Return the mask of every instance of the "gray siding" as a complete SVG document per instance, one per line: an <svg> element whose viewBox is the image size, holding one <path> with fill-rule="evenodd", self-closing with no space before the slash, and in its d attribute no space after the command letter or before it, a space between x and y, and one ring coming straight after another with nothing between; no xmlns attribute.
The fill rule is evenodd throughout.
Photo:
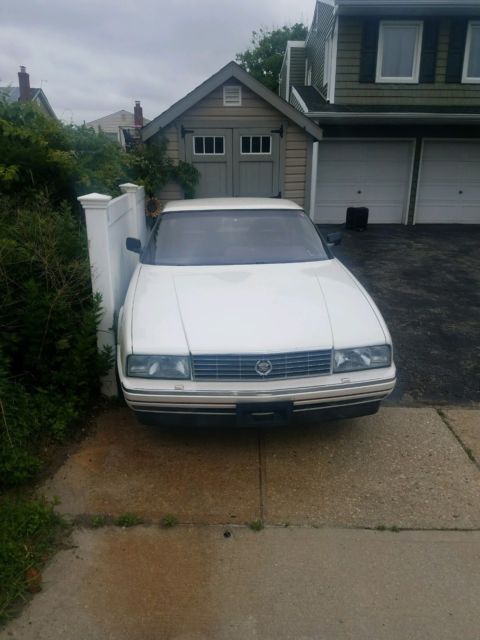
<svg viewBox="0 0 480 640"><path fill-rule="evenodd" d="M303 86L305 78L305 47L292 47L290 53L290 86L298 84Z"/></svg>
<svg viewBox="0 0 480 640"><path fill-rule="evenodd" d="M340 17L339 24L335 97L335 102L339 104L405 105L468 106L480 105L480 84L445 84L445 76L449 37L450 21L447 17L440 22L436 68L435 84L405 84L361 83L359 81L362 29L361 19L355 18Z"/></svg>
<svg viewBox="0 0 480 640"><path fill-rule="evenodd" d="M326 39L332 28L334 20L333 13L333 7L322 2L317 2L314 17L306 41L306 59L312 70L312 84L326 99L327 91L327 85L323 85L324 69L324 55Z"/></svg>
<svg viewBox="0 0 480 640"><path fill-rule="evenodd" d="M290 124L286 132L285 169L283 197L293 200L303 208L305 201L306 171L307 163L308 141L309 136L296 125Z"/></svg>

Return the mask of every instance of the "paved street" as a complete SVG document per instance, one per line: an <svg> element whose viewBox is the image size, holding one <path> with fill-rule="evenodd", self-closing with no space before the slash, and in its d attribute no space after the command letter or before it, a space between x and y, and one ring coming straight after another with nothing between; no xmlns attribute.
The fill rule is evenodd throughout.
<svg viewBox="0 0 480 640"><path fill-rule="evenodd" d="M163 430L138 426L126 409L111 410L100 416L96 430L46 485L45 492L62 500L58 510L78 519L69 547L55 555L44 573L44 588L0 636L25 640L88 639L306 639L420 638L478 640L480 587L480 410L385 407L378 415L351 421L263 431ZM90 526L92 515L117 516L128 511L139 515L145 523L128 529L112 526L95 529ZM166 514L173 514L180 523L169 530L159 524ZM245 525L260 518L266 527L257 533Z"/></svg>

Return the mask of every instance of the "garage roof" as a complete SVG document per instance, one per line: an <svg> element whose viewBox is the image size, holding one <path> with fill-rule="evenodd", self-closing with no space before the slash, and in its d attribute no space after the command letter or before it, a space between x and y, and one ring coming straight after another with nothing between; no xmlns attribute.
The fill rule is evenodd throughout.
<svg viewBox="0 0 480 640"><path fill-rule="evenodd" d="M318 140L322 140L322 130L310 120L287 102L271 91L245 71L235 62L231 61L216 73L145 126L142 130L142 139L147 140L161 129L167 126L202 99L208 95L214 90L232 78L236 79L263 99L313 137Z"/></svg>

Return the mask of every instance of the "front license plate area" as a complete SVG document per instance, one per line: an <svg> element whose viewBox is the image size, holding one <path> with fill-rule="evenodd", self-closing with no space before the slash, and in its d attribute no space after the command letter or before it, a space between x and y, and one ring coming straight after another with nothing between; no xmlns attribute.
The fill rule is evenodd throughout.
<svg viewBox="0 0 480 640"><path fill-rule="evenodd" d="M276 403L247 403L237 405L237 424L244 426L280 425L284 425L289 422L293 409L293 402L280 402Z"/></svg>

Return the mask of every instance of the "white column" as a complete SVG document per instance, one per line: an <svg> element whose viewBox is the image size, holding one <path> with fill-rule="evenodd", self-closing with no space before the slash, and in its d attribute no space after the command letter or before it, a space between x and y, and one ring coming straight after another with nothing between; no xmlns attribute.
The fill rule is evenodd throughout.
<svg viewBox="0 0 480 640"><path fill-rule="evenodd" d="M114 299L113 279L111 270L110 251L110 246L108 234L108 208L112 197L96 193L92 193L78 198L85 212L88 241L92 286L93 293L101 294L102 314L99 326L97 330L97 343L100 350L105 346L111 347L115 355L115 337L113 331L115 304ZM118 392L115 374L115 367L102 379L102 393L110 397L117 396Z"/></svg>

